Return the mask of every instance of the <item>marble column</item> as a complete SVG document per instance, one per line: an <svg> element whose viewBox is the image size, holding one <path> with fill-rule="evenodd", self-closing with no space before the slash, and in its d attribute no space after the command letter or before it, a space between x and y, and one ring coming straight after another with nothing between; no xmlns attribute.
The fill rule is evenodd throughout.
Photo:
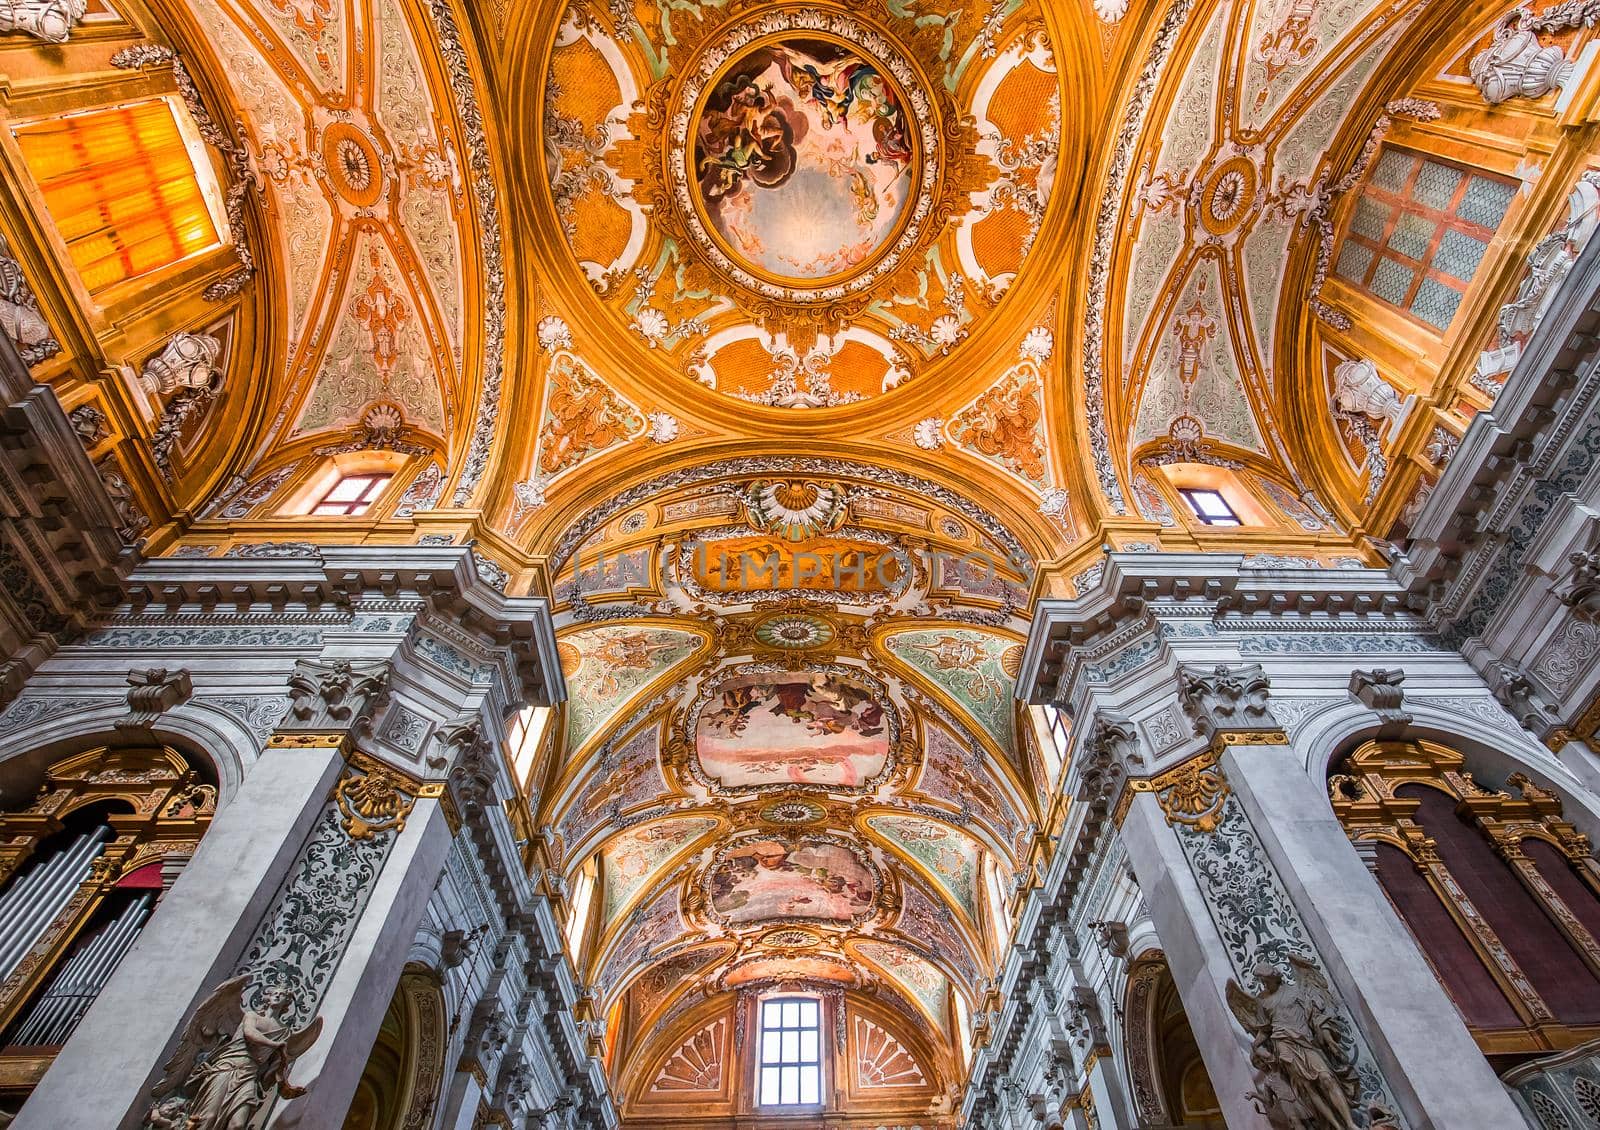
<svg viewBox="0 0 1600 1130"><path fill-rule="evenodd" d="M271 1130L340 1130L403 969L430 894L444 868L452 833L439 798L422 797L415 801L375 877L319 1006L322 1034L294 1066L294 1079L308 1090L304 1096L278 1104L265 1126Z"/></svg>
<svg viewBox="0 0 1600 1130"><path fill-rule="evenodd" d="M1219 762L1297 907L1329 975L1365 1034L1412 1130L1497 1130L1521 1124L1519 1114L1408 931L1359 857L1327 800L1325 786L1311 778L1290 746L1235 744L1226 750Z"/></svg>
<svg viewBox="0 0 1600 1130"><path fill-rule="evenodd" d="M442 1099L443 1114L437 1125L440 1130L472 1130L485 1092L478 1078L471 1071L456 1071L453 1076L449 1086Z"/></svg>
<svg viewBox="0 0 1600 1130"><path fill-rule="evenodd" d="M1116 1130L1120 1127L1134 1125L1128 1114L1129 1109L1110 1054L1098 1054L1088 1066L1087 1075L1087 1090L1101 1130Z"/></svg>
<svg viewBox="0 0 1600 1130"><path fill-rule="evenodd" d="M111 1130L139 1126L162 1064L195 1006L232 973L237 957L298 856L308 830L320 814L344 763L336 748L270 748L261 755L237 793L218 814L193 857L13 1123L14 1130Z"/></svg>
<svg viewBox="0 0 1600 1130"><path fill-rule="evenodd" d="M1230 1130L1271 1130L1270 1125L1247 1097L1256 1084L1249 1060L1250 1042L1229 1011L1224 994L1226 984L1236 973L1205 897L1156 795L1146 790L1135 794L1119 830L1129 862L1141 885L1183 1006Z"/></svg>

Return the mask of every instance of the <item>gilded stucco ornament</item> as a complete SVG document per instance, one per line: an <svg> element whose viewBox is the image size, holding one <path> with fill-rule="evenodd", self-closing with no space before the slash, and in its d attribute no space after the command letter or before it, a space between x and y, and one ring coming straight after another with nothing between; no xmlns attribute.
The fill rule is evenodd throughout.
<svg viewBox="0 0 1600 1130"><path fill-rule="evenodd" d="M357 840L369 839L380 833L403 831L408 817L414 807L415 797L406 791L397 775L379 766L362 775L345 775L336 785L334 794L346 834Z"/></svg>
<svg viewBox="0 0 1600 1130"><path fill-rule="evenodd" d="M1202 833L1214 832L1220 823L1223 803L1231 793L1228 781L1217 767L1215 754L1205 753L1151 779L1132 782L1133 791L1147 791L1155 794L1169 825L1184 825Z"/></svg>

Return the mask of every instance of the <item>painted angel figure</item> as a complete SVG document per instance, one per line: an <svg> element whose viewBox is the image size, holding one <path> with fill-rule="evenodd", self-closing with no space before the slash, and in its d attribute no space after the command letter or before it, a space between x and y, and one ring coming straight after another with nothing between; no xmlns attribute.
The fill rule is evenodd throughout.
<svg viewBox="0 0 1600 1130"><path fill-rule="evenodd" d="M248 973L224 982L198 1007L186 1027L176 1052L164 1067L163 1077L152 1093L156 1100L146 1124L161 1127L158 1117L171 1117L172 1100L181 1095L186 1102L184 1130L250 1130L258 1112L274 1092L285 1099L305 1094L305 1088L290 1085L287 1078L294 1061L316 1042L323 1023L319 1016L297 1031L282 1019L293 1006L293 995L283 986L268 986L261 995L260 1012L246 1007L243 1000L250 981Z"/></svg>
<svg viewBox="0 0 1600 1130"><path fill-rule="evenodd" d="M1231 978L1226 987L1226 999L1237 1020L1252 1039L1251 1061L1257 1071L1257 1090L1252 1098L1277 1130L1358 1130L1352 1110L1360 1089L1341 1043L1340 1027L1329 986L1316 966L1301 956L1289 954L1294 980L1289 983L1276 967L1262 962L1253 971L1263 990L1253 996Z"/></svg>

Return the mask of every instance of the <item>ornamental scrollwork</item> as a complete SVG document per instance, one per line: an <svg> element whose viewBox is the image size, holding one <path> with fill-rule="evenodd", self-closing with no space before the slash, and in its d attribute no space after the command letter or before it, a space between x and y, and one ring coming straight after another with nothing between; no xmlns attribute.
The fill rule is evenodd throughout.
<svg viewBox="0 0 1600 1130"><path fill-rule="evenodd" d="M1169 825L1183 825L1204 833L1214 832L1219 825L1223 804L1231 793L1230 785L1218 765L1214 754L1207 753L1192 759L1150 780L1135 782L1135 790L1154 792Z"/></svg>
<svg viewBox="0 0 1600 1130"><path fill-rule="evenodd" d="M1327 976L1305 925L1277 873L1239 798L1233 794L1219 766L1205 765L1204 771L1218 778L1222 792L1208 832L1197 823L1174 821L1177 837L1237 978L1262 984L1258 971L1268 965L1281 974L1300 968L1295 962L1309 963L1325 985ZM1350 1124L1320 1121L1308 1116L1272 1124L1296 1130L1348 1130L1352 1127L1400 1127L1405 1124L1389 1113L1398 1109L1382 1073L1343 1002L1331 993L1325 1009L1325 1031L1332 1033L1336 1021L1339 1044L1357 1084L1352 1106L1357 1120ZM1265 1091L1268 1100L1282 1091Z"/></svg>
<svg viewBox="0 0 1600 1130"><path fill-rule="evenodd" d="M382 767L376 767L364 774L345 774L335 787L334 797L341 816L343 830L353 840L370 839L379 833L403 831L408 817L414 807L415 797L404 789L403 783L396 774Z"/></svg>

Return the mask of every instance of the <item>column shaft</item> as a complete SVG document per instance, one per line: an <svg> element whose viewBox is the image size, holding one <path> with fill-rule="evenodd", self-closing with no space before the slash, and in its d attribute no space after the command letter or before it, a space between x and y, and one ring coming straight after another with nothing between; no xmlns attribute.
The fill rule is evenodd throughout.
<svg viewBox="0 0 1600 1130"><path fill-rule="evenodd" d="M1413 1130L1497 1130L1521 1124L1522 1119L1405 926L1362 861L1331 808L1324 791L1286 746L1236 745L1223 754L1222 765L1298 909L1335 985L1362 1029Z"/></svg>

